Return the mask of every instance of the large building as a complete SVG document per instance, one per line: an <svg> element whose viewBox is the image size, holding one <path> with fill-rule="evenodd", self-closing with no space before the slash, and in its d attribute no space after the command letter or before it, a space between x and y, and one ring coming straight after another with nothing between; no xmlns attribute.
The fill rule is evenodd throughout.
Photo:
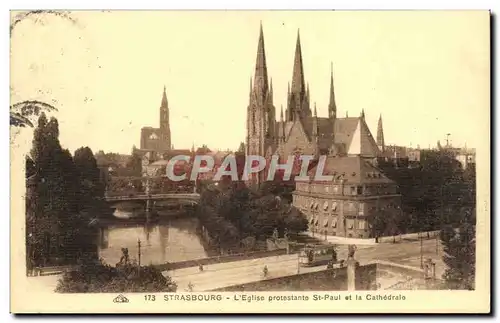
<svg viewBox="0 0 500 323"><path fill-rule="evenodd" d="M331 73L328 112L328 117L318 117L316 105L311 110L309 87L305 81L300 35L297 36L291 86L288 84L287 106L286 110L281 109L279 122L276 118L276 111L273 101L273 85L268 78L263 30L261 25L259 37L254 79L251 83L250 90L249 104L247 108L247 125L246 154L262 156L268 158L272 155L280 155L283 163L290 155L311 155L360 156L364 158L376 159L381 156L384 146L382 119L379 120L378 137L376 142L365 121L364 110L359 117L339 117L335 100L333 69ZM262 172L250 180L250 185L257 186L264 180L266 173Z"/></svg>
<svg viewBox="0 0 500 323"><path fill-rule="evenodd" d="M148 151L163 152L169 151L172 147L171 146L171 136L169 120L169 110L167 97L166 93L166 89L164 86L163 94L159 111L159 119L160 121L159 128L148 127L144 127L141 129L140 148L144 152Z"/></svg>
<svg viewBox="0 0 500 323"><path fill-rule="evenodd" d="M297 182L293 197L293 204L301 210L309 220L309 230L319 234L358 238L370 238L384 233L376 230L383 221L385 230L401 215L401 198L397 184L385 176L377 167L377 160L386 155L382 120L381 115L378 122L377 139L374 138L365 120L364 109L359 117L339 117L335 97L333 68L331 72L328 111L328 117L318 117L315 103L311 109L311 100L309 88L305 81L300 34L297 38L291 85L288 86L287 105L286 110L281 109L279 121L277 121L273 99L273 85L268 80L263 31L261 26L259 38L254 79L250 89L250 96L247 114L246 154L263 156L268 158L272 155L279 155L284 163L290 155L328 155L323 175L332 175L334 179L328 182L311 180L307 182ZM265 171L250 180L250 185L258 186L264 181ZM310 170L310 176L316 172L316 166Z"/></svg>
<svg viewBox="0 0 500 323"><path fill-rule="evenodd" d="M322 174L334 176L332 181L313 181L296 183L296 189L293 193L293 205L302 211L309 220L309 231L320 235L337 236L353 238L371 238L387 234L396 234L390 231L395 228L394 224L401 215L401 197L398 186L378 169L371 160L364 159L360 155L339 157L328 156ZM316 167L310 170L310 177L316 172Z"/></svg>

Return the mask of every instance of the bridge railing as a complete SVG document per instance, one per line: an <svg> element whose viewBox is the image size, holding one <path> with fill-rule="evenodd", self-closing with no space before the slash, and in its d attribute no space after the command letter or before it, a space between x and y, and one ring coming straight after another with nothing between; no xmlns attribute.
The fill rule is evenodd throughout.
<svg viewBox="0 0 500 323"><path fill-rule="evenodd" d="M110 196L108 195L104 198L108 201L133 200L136 199L140 200L145 199L151 199L174 198L186 198L190 199L195 198L199 198L199 194L191 192L189 193L173 193L155 194L151 194L119 195Z"/></svg>
<svg viewBox="0 0 500 323"><path fill-rule="evenodd" d="M179 182L173 182L161 176L154 177L111 177L106 184L106 193L109 195L123 195L147 193L155 194L170 193L193 192L195 187L195 183L189 181Z"/></svg>

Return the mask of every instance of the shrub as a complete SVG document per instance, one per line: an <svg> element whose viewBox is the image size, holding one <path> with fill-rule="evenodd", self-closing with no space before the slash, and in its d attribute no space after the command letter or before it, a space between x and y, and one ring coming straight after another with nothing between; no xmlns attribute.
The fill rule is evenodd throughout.
<svg viewBox="0 0 500 323"><path fill-rule="evenodd" d="M163 276L159 270L152 266L143 266L139 268L137 265L131 264L122 265L114 267L99 262L82 265L79 269L65 273L58 283L56 292L65 293L113 293L136 292L175 292L178 286L168 277Z"/></svg>

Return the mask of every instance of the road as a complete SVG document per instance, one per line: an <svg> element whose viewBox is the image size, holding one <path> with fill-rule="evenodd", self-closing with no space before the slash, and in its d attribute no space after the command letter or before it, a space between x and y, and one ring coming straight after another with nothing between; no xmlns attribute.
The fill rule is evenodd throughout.
<svg viewBox="0 0 500 323"><path fill-rule="evenodd" d="M268 278L274 278L296 274L298 272L303 273L324 270L326 266L306 267L298 267L298 254L285 255L209 265L205 266L202 273L198 267L193 267L164 272L165 275L171 276L178 285L178 291L188 291L190 283L193 291L204 291L263 280L263 269L266 264L268 268ZM362 264L377 260L383 260L414 267L420 268L420 241L407 241L394 244L388 243L373 245L359 246L354 257ZM438 243L438 254L436 254L436 240L424 240L422 244L423 259L432 258L436 263L436 271L439 278L445 269L442 262L442 248ZM338 259L347 259L347 246L341 246L338 250Z"/></svg>
<svg viewBox="0 0 500 323"><path fill-rule="evenodd" d="M263 269L266 264L269 270L267 278L274 278L296 274L297 272L304 273L324 270L326 266L306 267L298 267L298 254L290 254L256 259L208 265L204 266L204 271L200 272L198 266L163 272L163 274L171 276L178 285L178 292L188 291L188 286L191 282L194 291L205 291L235 285L258 281L263 279ZM420 241L411 242L405 241L396 244L388 243L374 245L359 246L354 257L362 264L375 260L383 260L414 267L420 268ZM442 261L442 247L438 243L438 251L436 255L436 240L424 240L422 246L424 262L427 258L432 258L436 263L437 277L441 277L445 267ZM28 277L30 289L35 292L41 292L48 289L54 290L61 275L49 276ZM341 246L338 250L338 259L345 259L347 255L347 246Z"/></svg>

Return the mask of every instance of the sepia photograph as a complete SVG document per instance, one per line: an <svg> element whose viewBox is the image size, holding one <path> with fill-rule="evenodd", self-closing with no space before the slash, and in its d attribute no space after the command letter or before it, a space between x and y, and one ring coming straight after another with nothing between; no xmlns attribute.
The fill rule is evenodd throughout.
<svg viewBox="0 0 500 323"><path fill-rule="evenodd" d="M11 312L126 312L198 312L246 312L251 305L253 312L319 312L324 313L369 311L490 312L490 12L484 11L79 11L34 10L10 12Z"/></svg>

